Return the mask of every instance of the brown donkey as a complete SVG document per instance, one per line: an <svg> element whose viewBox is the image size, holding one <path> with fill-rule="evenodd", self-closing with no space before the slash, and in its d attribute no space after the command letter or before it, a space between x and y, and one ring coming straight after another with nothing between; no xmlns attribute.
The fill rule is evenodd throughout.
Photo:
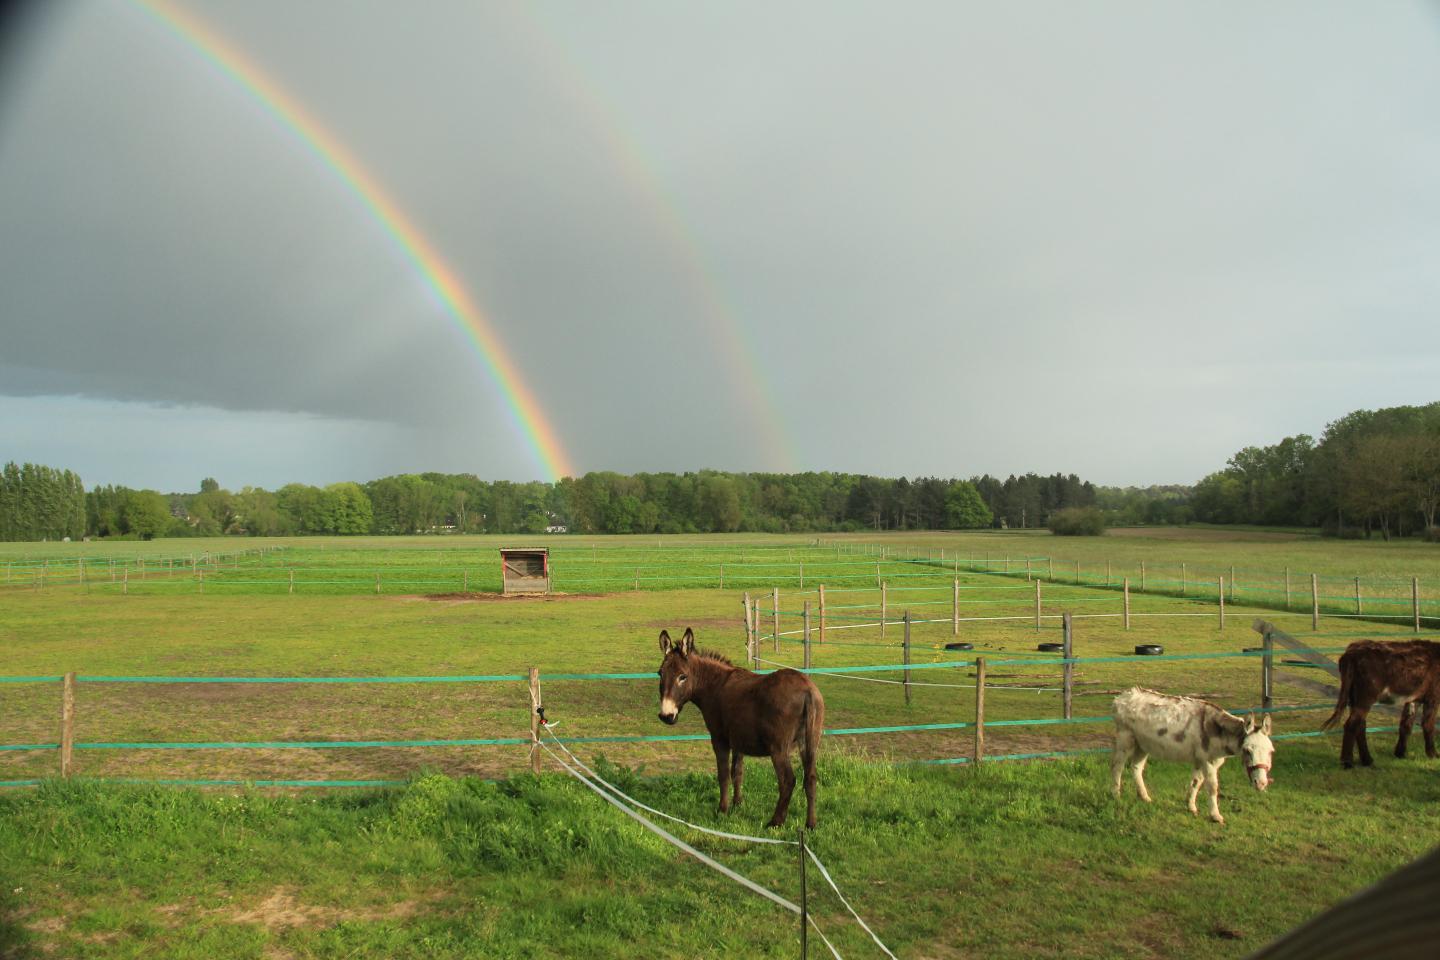
<svg viewBox="0 0 1440 960"><path fill-rule="evenodd" d="M659 672L660 720L673 726L683 706L692 701L698 706L711 737L720 789L720 812L728 812L732 804L727 789L733 781L733 805L740 805L744 756L769 756L775 768L780 795L768 827L783 825L797 780L789 758L794 747L801 748L807 804L806 827L816 827L817 759L824 718L824 702L819 690L805 675L788 668L763 676L733 665L724 657L696 649L692 630L687 628L679 644L673 641L666 630L658 635L663 657Z"/></svg>
<svg viewBox="0 0 1440 960"><path fill-rule="evenodd" d="M1412 704L1419 703L1423 706L1422 725L1428 758L1436 758L1435 737L1436 708L1440 700L1440 643L1428 641L1405 641L1385 642L1362 640L1349 645L1339 661L1340 687L1335 710L1322 724L1322 729L1332 728L1349 708L1349 718L1345 721L1341 757L1343 768L1352 768L1353 749L1358 742L1361 765L1369 766L1373 763L1366 737L1367 714L1377 701L1388 695L1403 705L1395 756L1404 758L1408 739L1413 725Z"/></svg>

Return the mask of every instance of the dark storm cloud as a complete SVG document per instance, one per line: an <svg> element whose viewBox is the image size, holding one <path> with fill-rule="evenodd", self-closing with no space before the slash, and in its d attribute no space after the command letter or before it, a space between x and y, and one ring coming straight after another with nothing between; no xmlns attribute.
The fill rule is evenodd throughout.
<svg viewBox="0 0 1440 960"><path fill-rule="evenodd" d="M1068 469L1108 482L1193 481L1239 447L1307 430L1356 407L1432 400L1438 341L1433 329L1440 122L1428 92L1440 87L1440 41L1424 7L1277 4L1250 10L1197 4L828 5L190 3L184 4L264 69L359 156L484 305L582 470L776 466L745 392L758 371L800 466L900 474ZM0 395L94 397L151 424L154 403L256 437L289 415L297 436L333 429L365 453L322 442L329 470L468 469L503 477L537 472L474 350L362 205L289 131L197 54L129 4L71 6L31 43L24 82L0 120ZM736 368L715 325L731 323L754 348L755 372ZM296 477L316 472L297 452Z"/></svg>

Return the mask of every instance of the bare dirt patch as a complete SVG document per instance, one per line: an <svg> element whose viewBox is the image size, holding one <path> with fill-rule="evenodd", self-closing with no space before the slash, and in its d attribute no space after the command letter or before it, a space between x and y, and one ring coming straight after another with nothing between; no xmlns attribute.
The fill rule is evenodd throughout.
<svg viewBox="0 0 1440 960"><path fill-rule="evenodd" d="M391 595L390 599L405 602L430 601L450 604L463 603L532 603L581 601L607 599L615 594L567 594L563 593L539 594L517 594L507 595L472 591L417 595Z"/></svg>
<svg viewBox="0 0 1440 960"><path fill-rule="evenodd" d="M357 908L344 908L304 904L298 899L294 890L286 887L277 887L263 900L252 908L231 913L228 918L234 924L248 923L262 925L272 932L290 928L328 926L342 921L358 920L404 919L415 915L421 907L420 901L408 900L386 905Z"/></svg>

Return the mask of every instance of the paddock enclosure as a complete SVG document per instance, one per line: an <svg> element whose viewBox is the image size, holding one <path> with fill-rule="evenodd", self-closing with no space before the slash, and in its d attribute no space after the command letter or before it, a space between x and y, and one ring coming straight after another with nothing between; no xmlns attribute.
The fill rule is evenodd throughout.
<svg viewBox="0 0 1440 960"><path fill-rule="evenodd" d="M1263 707L1260 635L1252 628L1257 615L1331 660L1355 636L1412 635L1440 617L1440 603L1415 578L1290 574L1289 608L1273 569L1199 563L1066 561L1004 546L1054 543L1040 538L996 538L998 549L817 542L630 541L551 546L549 573L556 596L517 598L500 596L498 549L490 545L270 545L230 553L157 551L145 556L42 558L39 573L28 578L18 573L0 600L15 609L0 719L0 778L14 786L60 772L86 776L208 781L395 783L420 770L502 777L532 767L532 667L551 718L564 719L564 736L616 761L656 771L702 769L709 763L702 731L659 731L653 721L653 638L659 629L695 626L701 645L758 669L814 669L830 706L827 749L872 758L961 764L974 761L977 660L986 660L984 752L991 759L1103 749L1108 736L1108 697L1135 683L1210 698L1234 710ZM1282 736L1315 732L1315 712L1329 705L1314 683L1271 690ZM1359 613L1335 583L1361 583ZM68 730L56 730L62 700L72 704ZM1137 657L1134 650L1149 643L1166 652L1158 657ZM35 574L36 557L4 561Z"/></svg>
<svg viewBox="0 0 1440 960"><path fill-rule="evenodd" d="M13 578L0 591L0 801L16 824L72 809L185 807L200 823L221 815L230 796L286 819L320 817L332 858L375 849L381 835L451 837L453 811L477 802L517 823L515 872L533 845L545 870L603 898L606 863L635 877L661 858L665 882L723 901L759 930L782 915L639 831L561 772L562 749L648 804L720 830L756 834L773 800L774 775L752 767L744 807L717 817L713 760L702 720L689 710L673 729L656 721L656 634L694 627L699 645L757 669L808 668L827 700L816 849L853 905L898 955L959 956L947 943L983 944L985 956L1165 956L1182 945L1140 913L1092 901L1046 910L1045 901L1087 883L1125 897L1132 883L1207 857L1237 886L1232 926L1175 907L1163 888L1202 903L1205 887L1170 879L1141 900L1223 956L1239 956L1424 849L1436 763L1387 759L1393 716L1373 715L1378 767L1341 777L1337 735L1317 731L1334 704L1326 666L1355 637L1412 637L1440 624L1440 566L1369 559L1350 545L1319 561L1290 545L1231 545L1235 566L1205 543L1194 560L1162 561L1145 545L1017 535L943 538L549 539L551 596L502 597L497 539L240 543L16 545L0 553ZM1270 710L1275 724L1277 785L1261 799L1242 795L1239 768L1222 770L1223 835L1183 812L1183 771L1151 766L1152 809L1112 805L1106 784L1113 696L1134 684L1211 699L1237 714ZM702 850L793 899L794 858L701 838ZM341 955L323 911L265 935L301 955ZM881 955L834 900L820 920L844 955ZM621 956L647 923L597 906L600 929L623 931L591 953ZM1280 859L1285 896L1262 904L1275 878L1247 874L1240 864L1258 851ZM908 876L937 856L964 875L932 890ZM499 925L516 944L530 939L564 955L559 932ZM449 894L472 889L435 862L392 867L410 877L439 868ZM1107 824L1127 852L1097 850L1094 823ZM275 897L321 896L298 872ZM744 955L794 956L738 933ZM0 956L17 909L0 896ZM382 826L422 805L424 827ZM298 863L322 856L292 834ZM352 881L333 880L331 898L352 897ZM370 947L350 955L406 955L399 947ZM942 893L952 882L971 892L964 905ZM1382 818L1419 823L1415 831L1389 831ZM1013 896L1036 901L1002 920ZM353 921L385 926L382 908ZM365 895L391 904L382 883ZM1328 841L1300 821L1324 822ZM554 728L536 727L536 702ZM1175 557L1191 544L1160 542Z"/></svg>

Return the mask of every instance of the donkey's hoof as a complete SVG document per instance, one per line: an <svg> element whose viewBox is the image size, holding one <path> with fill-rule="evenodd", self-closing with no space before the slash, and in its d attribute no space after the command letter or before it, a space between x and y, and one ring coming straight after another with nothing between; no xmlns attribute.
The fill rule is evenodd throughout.
<svg viewBox="0 0 1440 960"><path fill-rule="evenodd" d="M1373 766L1374 762L1372 757L1365 757L1361 759L1360 764L1365 767Z"/></svg>
<svg viewBox="0 0 1440 960"><path fill-rule="evenodd" d="M1346 770L1353 769L1354 765L1352 761L1342 761L1342 768Z"/></svg>
<svg viewBox="0 0 1440 960"><path fill-rule="evenodd" d="M1225 824L1225 820L1222 815L1215 814L1210 817L1211 821L1215 823L1222 826Z"/></svg>

